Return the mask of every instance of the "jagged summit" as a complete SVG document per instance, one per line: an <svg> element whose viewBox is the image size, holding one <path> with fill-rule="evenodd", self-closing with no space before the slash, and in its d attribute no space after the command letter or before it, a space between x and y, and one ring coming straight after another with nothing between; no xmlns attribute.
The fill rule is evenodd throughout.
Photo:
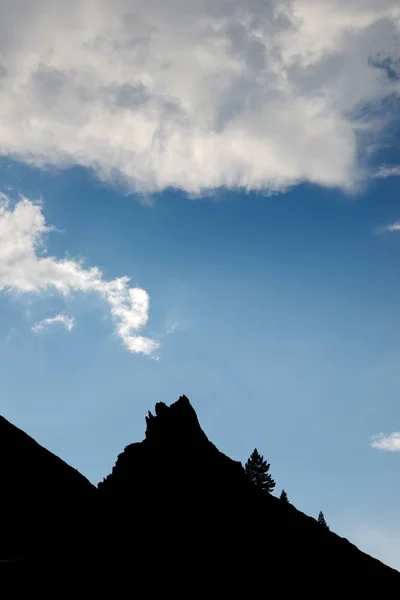
<svg viewBox="0 0 400 600"><path fill-rule="evenodd" d="M174 441L186 439L197 434L206 437L200 426L196 413L187 396L181 395L177 401L168 406L162 402L155 403L155 416L149 411L146 417L146 431L145 433L146 439L151 439L157 436L164 437L173 437Z"/></svg>
<svg viewBox="0 0 400 600"><path fill-rule="evenodd" d="M208 439L201 427L196 413L187 396L183 395L169 406L162 402L156 403L153 415L150 411L146 417L146 428L144 441L129 444L118 457L111 473L98 486L102 493L134 494L137 500L140 496L139 489L153 489L162 484L165 488L178 490L184 483L184 494L195 485L201 494L199 483L201 477L215 477L216 482L222 483L225 479L225 470L219 468L219 461L228 461L230 466L242 475L241 465L222 454ZM188 473L190 469L197 469L197 478L182 477L182 473ZM153 477L153 472L156 468L158 475L155 481Z"/></svg>
<svg viewBox="0 0 400 600"><path fill-rule="evenodd" d="M178 400L174 402L169 406L162 402L157 402L155 405L155 416L161 417L164 415L172 413L176 416L179 414L181 415L194 415L197 420L197 416L190 402L189 398L185 395L181 395ZM149 414L153 417L150 412L149 410Z"/></svg>

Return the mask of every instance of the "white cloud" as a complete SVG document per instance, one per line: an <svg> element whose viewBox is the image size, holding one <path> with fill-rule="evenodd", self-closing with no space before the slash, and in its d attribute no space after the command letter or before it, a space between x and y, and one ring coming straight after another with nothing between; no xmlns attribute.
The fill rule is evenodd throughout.
<svg viewBox="0 0 400 600"><path fill-rule="evenodd" d="M400 432L394 432L387 434L381 434L372 438L371 445L374 448L381 450L389 451L394 452L400 452Z"/></svg>
<svg viewBox="0 0 400 600"><path fill-rule="evenodd" d="M386 105L384 120L379 113L380 102L399 93L398 69L400 8L398 0L229 0L69 0L2 0L0 7L0 151L36 165L82 165L94 169L102 180L117 180L144 194L173 186L195 194L207 188L243 186L249 189L277 190L301 181L351 189L363 175L365 160L394 110Z"/></svg>
<svg viewBox="0 0 400 600"><path fill-rule="evenodd" d="M75 319L62 313L60 313L52 317L44 319L35 324L31 329L35 332L38 332L46 330L51 326L55 324L59 323L63 325L67 331L71 331L75 325Z"/></svg>
<svg viewBox="0 0 400 600"><path fill-rule="evenodd" d="M74 292L99 294L107 303L116 328L116 333L129 351L151 355L158 347L158 343L148 338L136 334L148 321L149 297L146 291L140 288L129 286L129 278L125 276L114 280L106 280L98 267L85 268L81 261L70 259L60 259L46 255L45 236L52 228L47 225L40 205L34 203L23 196L13 207L8 197L2 194L0 198L0 289L20 293L54 291L65 296Z"/></svg>
<svg viewBox="0 0 400 600"><path fill-rule="evenodd" d="M385 231L393 232L394 231L400 231L400 222L396 222L392 224L385 227Z"/></svg>
<svg viewBox="0 0 400 600"><path fill-rule="evenodd" d="M376 172L374 176L377 178L381 179L391 177L400 176L400 165L382 165Z"/></svg>

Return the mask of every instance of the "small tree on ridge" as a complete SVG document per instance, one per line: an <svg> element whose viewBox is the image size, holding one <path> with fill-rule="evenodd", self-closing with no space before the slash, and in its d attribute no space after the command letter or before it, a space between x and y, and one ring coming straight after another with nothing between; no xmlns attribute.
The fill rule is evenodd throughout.
<svg viewBox="0 0 400 600"><path fill-rule="evenodd" d="M258 451L255 448L245 465L245 472L251 482L258 487L270 493L272 492L275 486L275 482L269 473L270 465Z"/></svg>
<svg viewBox="0 0 400 600"><path fill-rule="evenodd" d="M279 498L283 503L289 504L289 500L286 492L283 488Z"/></svg>
<svg viewBox="0 0 400 600"><path fill-rule="evenodd" d="M329 530L329 527L325 519L324 515L322 511L320 511L318 517L317 521L320 526L328 530Z"/></svg>

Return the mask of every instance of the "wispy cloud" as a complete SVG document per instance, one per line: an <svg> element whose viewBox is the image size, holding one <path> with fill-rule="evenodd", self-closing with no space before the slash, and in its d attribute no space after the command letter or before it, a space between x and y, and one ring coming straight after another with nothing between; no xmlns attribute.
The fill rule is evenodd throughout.
<svg viewBox="0 0 400 600"><path fill-rule="evenodd" d="M396 231L400 231L400 221L389 225L384 228L384 231L392 232Z"/></svg>
<svg viewBox="0 0 400 600"><path fill-rule="evenodd" d="M374 176L375 178L382 179L390 177L393 177L400 176L400 165L382 165L376 172Z"/></svg>
<svg viewBox="0 0 400 600"><path fill-rule="evenodd" d="M400 452L400 432L394 432L387 434L382 433L377 436L374 436L371 441L371 446L376 449L388 451L393 452Z"/></svg>
<svg viewBox="0 0 400 600"><path fill-rule="evenodd" d="M168 321L166 325L165 332L166 334L170 334L174 332L177 328L178 326L178 322L176 321Z"/></svg>
<svg viewBox="0 0 400 600"><path fill-rule="evenodd" d="M44 319L35 324L31 329L35 332L38 332L46 330L51 326L55 324L62 324L67 331L71 331L75 325L75 319L62 313L60 313L53 317Z"/></svg>
<svg viewBox="0 0 400 600"><path fill-rule="evenodd" d="M158 342L137 334L148 322L149 296L145 290L137 287L129 287L129 277L125 276L107 281L98 267L85 268L82 261L71 259L60 259L46 254L45 235L53 229L46 224L41 206L22 196L13 207L9 198L3 194L0 198L0 290L21 293L43 292L52 291L64 296L74 293L97 293L106 301L115 325L116 333L129 351L150 355L158 348Z"/></svg>
<svg viewBox="0 0 400 600"><path fill-rule="evenodd" d="M71 2L41 0L19 2L3 0L0 4L0 115L0 152L39 166L50 164L62 167L77 164L94 169L102 180L117 180L144 194L174 186L194 195L205 190L239 186L272 192L303 181L349 189L361 178L371 144L397 114L395 107L386 102L384 119L376 116L385 99L398 93L397 67L400 6L398 0L290 0L229 0L168 0L111 0Z"/></svg>

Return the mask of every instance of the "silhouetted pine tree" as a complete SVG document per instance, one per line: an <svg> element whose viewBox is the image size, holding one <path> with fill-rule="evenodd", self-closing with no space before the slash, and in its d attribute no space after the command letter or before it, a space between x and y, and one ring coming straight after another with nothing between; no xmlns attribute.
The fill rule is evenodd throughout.
<svg viewBox="0 0 400 600"><path fill-rule="evenodd" d="M320 525L324 528L329 530L329 527L325 519L324 515L322 511L320 511L317 520L319 525Z"/></svg>
<svg viewBox="0 0 400 600"><path fill-rule="evenodd" d="M279 498L282 502L289 504L289 502L287 494L283 488Z"/></svg>
<svg viewBox="0 0 400 600"><path fill-rule="evenodd" d="M270 493L272 492L276 484L268 472L270 468L270 465L258 452L255 448L245 465L245 471L248 477L253 484Z"/></svg>

